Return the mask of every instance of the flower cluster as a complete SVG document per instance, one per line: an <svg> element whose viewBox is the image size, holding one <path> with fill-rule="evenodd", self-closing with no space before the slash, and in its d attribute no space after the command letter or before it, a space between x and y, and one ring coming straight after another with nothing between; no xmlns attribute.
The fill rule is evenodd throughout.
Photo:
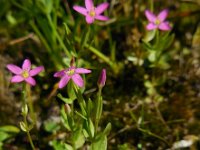
<svg viewBox="0 0 200 150"><path fill-rule="evenodd" d="M36 82L34 78L32 77L38 74L45 69L43 68L45 67L41 66L37 67L33 69L31 69L31 63L29 59L25 59L22 65L22 68L19 67L13 64L9 64L7 65L7 69L11 71L11 72L15 74L11 79L11 82L14 83L18 83L24 81L29 84L33 86L37 85L36 84ZM73 66L70 67L70 68L59 71L54 74L54 77L60 77L61 79L59 83L59 88L62 88L66 86L70 79L72 79L75 84L80 87L82 87L84 86L84 82L80 74L86 74L91 73L91 70L86 69L82 68L77 68Z"/></svg>
<svg viewBox="0 0 200 150"><path fill-rule="evenodd" d="M7 67L11 72L15 74L12 78L10 82L16 83L24 81L33 86L36 84L36 80L32 77L38 74L45 69L44 68L43 66L42 66L31 69L31 63L29 59L25 59L23 63L21 68L13 64L8 64ZM99 20L106 21L110 19L102 14L109 6L110 5L106 2L99 4L96 8L94 5L93 0L85 0L85 7L75 5L74 7L73 5L73 9L82 14L86 17L86 22L89 24L93 23L95 20ZM61 79L59 83L59 88L62 88L72 79L75 84L80 87L84 87L84 82L80 74L86 74L91 73L91 70L86 69L82 68L77 68L73 66L70 67L70 68L59 71L54 74L54 77L60 77ZM145 15L149 22L146 27L147 30L151 30L158 29L166 31L171 30L171 26L170 26L168 21L164 21L166 20L168 14L168 10L164 8L157 16L150 11L149 10L145 10ZM99 79L98 84L99 87L103 87L105 85L106 75L106 71L104 68Z"/></svg>
<svg viewBox="0 0 200 150"><path fill-rule="evenodd" d="M99 4L96 8L94 5L93 0L85 0L85 7L75 5L74 7L73 5L73 9L78 12L85 16L86 22L89 24L93 23L96 20L106 21L110 19L106 16L102 15L102 14L109 6L110 5L106 2ZM165 31L171 30L171 26L170 26L168 21L165 21L165 20L167 17L168 13L168 9L165 9L161 11L157 16L150 11L149 10L145 10L145 15L149 22L147 26L146 27L147 30L151 30L158 29Z"/></svg>

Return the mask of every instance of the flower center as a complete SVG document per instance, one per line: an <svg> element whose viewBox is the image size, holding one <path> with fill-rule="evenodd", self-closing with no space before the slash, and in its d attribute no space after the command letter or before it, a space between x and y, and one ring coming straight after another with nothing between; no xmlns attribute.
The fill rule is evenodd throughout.
<svg viewBox="0 0 200 150"><path fill-rule="evenodd" d="M96 14L95 9L96 8L92 8L89 12L89 14L91 17L95 17Z"/></svg>
<svg viewBox="0 0 200 150"><path fill-rule="evenodd" d="M26 70L24 70L21 75L23 76L21 77L28 78L29 76L29 72Z"/></svg>
<svg viewBox="0 0 200 150"><path fill-rule="evenodd" d="M157 25L159 25L161 23L159 19L156 19L154 23Z"/></svg>
<svg viewBox="0 0 200 150"><path fill-rule="evenodd" d="M75 73L75 69L71 69L66 72L69 76L71 76Z"/></svg>

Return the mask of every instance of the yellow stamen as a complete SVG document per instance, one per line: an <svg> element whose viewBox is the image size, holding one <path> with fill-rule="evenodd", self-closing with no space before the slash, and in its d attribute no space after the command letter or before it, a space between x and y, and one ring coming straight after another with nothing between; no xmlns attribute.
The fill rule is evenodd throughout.
<svg viewBox="0 0 200 150"><path fill-rule="evenodd" d="M29 72L25 70L24 70L21 75L25 78L28 78L29 76Z"/></svg>
<svg viewBox="0 0 200 150"><path fill-rule="evenodd" d="M93 17L96 15L95 11L93 10L92 9L89 13L90 16Z"/></svg>
<svg viewBox="0 0 200 150"><path fill-rule="evenodd" d="M159 25L161 23L159 19L156 19L155 22L156 25Z"/></svg>
<svg viewBox="0 0 200 150"><path fill-rule="evenodd" d="M69 69L71 70L67 71L67 74L71 76L72 75L75 73L75 69Z"/></svg>

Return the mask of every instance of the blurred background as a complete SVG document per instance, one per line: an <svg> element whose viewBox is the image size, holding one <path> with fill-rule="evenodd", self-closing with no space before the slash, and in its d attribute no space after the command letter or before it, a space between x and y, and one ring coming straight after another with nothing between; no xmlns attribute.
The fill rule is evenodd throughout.
<svg viewBox="0 0 200 150"><path fill-rule="evenodd" d="M111 121L112 129L108 137L108 150L129 150L140 149L144 150L183 149L200 150L199 142L200 138L200 0L170 0L166 1L160 0L107 0L111 4L105 14L111 19L106 22L97 21L91 25L86 24L85 17L72 10L73 4L84 6L84 0L0 0L0 145L0 149L15 150L29 149L25 133L19 131L19 122L22 118L20 111L22 99L21 92L22 88L21 84L10 84L11 73L6 68L7 63L11 63L21 66L24 59L29 58L35 66L44 65L45 71L36 77L37 86L31 88L34 105L38 118L36 126L31 132L33 140L40 149L53 149L51 142L56 139L64 141L69 135L60 120L60 108L63 103L57 96L58 91L67 97L67 89L58 90L56 84L59 80L52 77L55 72L68 67L72 56L76 57L77 66L93 69L92 74L85 76L86 84L84 97L92 97L97 88L97 79L102 68L107 68L107 78L106 85L103 90L104 108L101 124L102 127ZM166 8L170 11L167 19L172 27L171 32L159 31L159 39L155 40L155 32L146 30L147 20L144 14L145 9L151 10L156 14ZM105 0L94 0L95 6ZM105 57L99 56L97 52L101 52Z"/></svg>

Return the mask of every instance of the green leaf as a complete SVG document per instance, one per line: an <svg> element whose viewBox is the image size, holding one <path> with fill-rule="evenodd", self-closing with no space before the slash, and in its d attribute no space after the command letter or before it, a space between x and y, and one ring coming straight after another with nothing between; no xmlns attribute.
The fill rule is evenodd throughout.
<svg viewBox="0 0 200 150"><path fill-rule="evenodd" d="M83 115L77 111L75 111L76 114L82 118L82 119L87 120L87 118Z"/></svg>
<svg viewBox="0 0 200 150"><path fill-rule="evenodd" d="M44 129L48 132L55 132L60 129L60 125L55 122L54 122L50 120L49 121L45 121L44 124Z"/></svg>
<svg viewBox="0 0 200 150"><path fill-rule="evenodd" d="M80 44L83 48L89 39L90 32L90 28L89 27L85 29L82 34L82 35Z"/></svg>
<svg viewBox="0 0 200 150"><path fill-rule="evenodd" d="M54 150L74 150L72 146L70 145L59 141L53 140L53 142L52 140L50 144L53 146Z"/></svg>
<svg viewBox="0 0 200 150"><path fill-rule="evenodd" d="M0 127L0 131L9 132L15 133L19 133L20 131L20 129L15 126L9 125L5 125L7 126L2 126Z"/></svg>
<svg viewBox="0 0 200 150"><path fill-rule="evenodd" d="M3 150L2 146L3 148L3 143L1 141L0 143L0 150Z"/></svg>
<svg viewBox="0 0 200 150"><path fill-rule="evenodd" d="M85 142L85 138L82 132L82 127L79 127L81 128L77 128L79 129L75 131L73 135L73 140L75 144L76 149L81 148Z"/></svg>
<svg viewBox="0 0 200 150"><path fill-rule="evenodd" d="M149 30L143 39L143 41L148 42L149 42L154 39L154 38L156 34L156 30L151 30L150 32Z"/></svg>
<svg viewBox="0 0 200 150"><path fill-rule="evenodd" d="M61 99L64 103L71 104L73 103L74 99L67 98L63 97L59 92L57 95L57 97Z"/></svg>
<svg viewBox="0 0 200 150"><path fill-rule="evenodd" d="M71 100L75 100L76 99L76 95L74 91L73 84L73 82L71 81L69 81L67 86L67 90L69 97Z"/></svg>
<svg viewBox="0 0 200 150"><path fill-rule="evenodd" d="M66 128L70 131L71 131L73 124L73 118L71 118L71 116L66 114L64 107L65 106L62 106L61 111L61 120L63 124L65 127Z"/></svg>
<svg viewBox="0 0 200 150"><path fill-rule="evenodd" d="M93 123L91 119L89 117L88 119L84 121L83 128L85 129L84 134L84 135L88 136L87 135L91 138L95 137L94 136L95 131Z"/></svg>
<svg viewBox="0 0 200 150"><path fill-rule="evenodd" d="M10 136L11 138L11 135L5 132L1 132L0 130L0 142L1 142L9 138Z"/></svg>
<svg viewBox="0 0 200 150"><path fill-rule="evenodd" d="M91 99L89 98L87 106L87 112L88 116L90 116L92 112L93 107L93 103Z"/></svg>
<svg viewBox="0 0 200 150"><path fill-rule="evenodd" d="M66 23L63 23L65 27L66 34L69 35L71 34L71 31Z"/></svg>
<svg viewBox="0 0 200 150"><path fill-rule="evenodd" d="M94 136L95 131L93 123L91 119L89 119L89 128L91 136L91 137L95 137Z"/></svg>
<svg viewBox="0 0 200 150"><path fill-rule="evenodd" d="M157 55L156 51L151 51L148 56L148 60L151 62L155 62L156 61L156 57Z"/></svg>
<svg viewBox="0 0 200 150"><path fill-rule="evenodd" d="M101 139L100 137L97 141L94 141L91 145L90 150L107 150L107 138L104 134L102 137L101 135Z"/></svg>
<svg viewBox="0 0 200 150"><path fill-rule="evenodd" d="M86 139L87 137L88 139L89 135L86 129L83 129L83 134Z"/></svg>
<svg viewBox="0 0 200 150"><path fill-rule="evenodd" d="M103 133L106 137L110 132L112 127L111 123L108 123L106 127L103 132Z"/></svg>

